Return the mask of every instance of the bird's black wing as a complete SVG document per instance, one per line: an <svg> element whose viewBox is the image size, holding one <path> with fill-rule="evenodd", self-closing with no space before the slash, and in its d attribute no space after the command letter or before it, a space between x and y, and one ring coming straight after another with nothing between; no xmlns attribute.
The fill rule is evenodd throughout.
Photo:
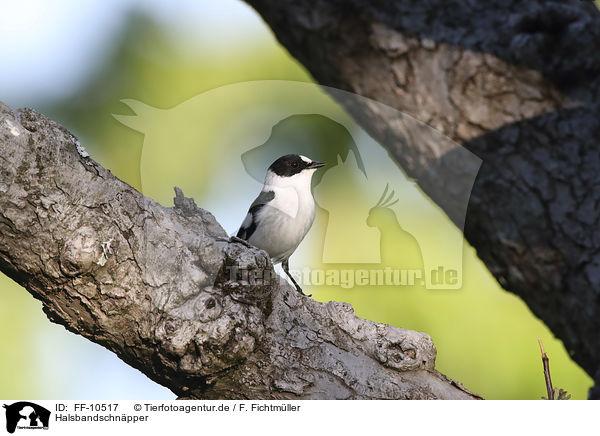
<svg viewBox="0 0 600 436"><path fill-rule="evenodd" d="M236 236L241 239L248 240L252 235L255 231L257 227L257 222L256 217L259 211L269 202L273 199L275 195L273 191L262 191L250 207L247 215L238 232Z"/></svg>

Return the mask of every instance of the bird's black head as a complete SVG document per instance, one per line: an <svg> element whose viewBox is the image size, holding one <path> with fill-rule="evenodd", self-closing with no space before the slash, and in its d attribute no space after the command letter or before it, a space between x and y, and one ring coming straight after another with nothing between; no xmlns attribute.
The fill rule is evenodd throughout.
<svg viewBox="0 0 600 436"><path fill-rule="evenodd" d="M270 165L269 170L281 177L290 177L303 171L309 169L315 169L324 166L324 163L313 161L310 159L300 155L294 154L289 154L279 158Z"/></svg>

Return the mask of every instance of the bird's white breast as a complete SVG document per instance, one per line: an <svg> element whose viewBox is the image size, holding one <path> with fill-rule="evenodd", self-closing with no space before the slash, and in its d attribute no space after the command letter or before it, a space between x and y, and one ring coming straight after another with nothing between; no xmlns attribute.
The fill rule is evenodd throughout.
<svg viewBox="0 0 600 436"><path fill-rule="evenodd" d="M284 178L274 175L266 178L264 190L269 190L275 193L274 198L259 211L258 216L260 224L250 238L249 242L267 252L275 264L284 260L293 253L309 230L315 218L315 204L310 188L310 183L313 171L306 171L293 177Z"/></svg>

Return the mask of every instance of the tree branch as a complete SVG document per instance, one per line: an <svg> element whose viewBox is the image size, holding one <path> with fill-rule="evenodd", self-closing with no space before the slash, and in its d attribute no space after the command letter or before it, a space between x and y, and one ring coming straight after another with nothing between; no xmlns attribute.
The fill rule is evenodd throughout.
<svg viewBox="0 0 600 436"><path fill-rule="evenodd" d="M600 250L600 178L597 139L600 135L600 52L595 48L600 37L600 14L594 5L576 1L535 0L524 2L381 0L247 0L265 19L283 45L324 85L340 88L389 105L393 111L334 95L438 205L461 229L464 221L463 200L471 194L464 235L503 287L521 296L533 311L563 340L572 357L600 383ZM423 141L396 118L398 109L436 128L484 160L472 193L452 189L470 170L452 148ZM599 387L590 396L598 397ZM448 177L440 178L440 168Z"/></svg>
<svg viewBox="0 0 600 436"><path fill-rule="evenodd" d="M357 398L432 398L463 399L480 398L434 370L436 351L429 335L356 318L350 304L331 302L323 304L299 295L290 285L278 279L265 252L232 241L211 214L177 192L174 208L165 208L142 195L93 161L69 132L31 109L15 111L0 103L0 269L41 301L49 319L115 352L121 359L182 397L210 399ZM247 279L230 271L248 271Z"/></svg>

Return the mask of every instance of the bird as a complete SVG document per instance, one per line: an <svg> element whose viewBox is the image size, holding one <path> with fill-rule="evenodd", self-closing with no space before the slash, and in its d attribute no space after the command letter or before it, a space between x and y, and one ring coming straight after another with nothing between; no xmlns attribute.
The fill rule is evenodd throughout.
<svg viewBox="0 0 600 436"><path fill-rule="evenodd" d="M267 252L273 264L281 263L283 270L295 286L297 291L306 296L289 272L289 259L306 235L311 227L315 218L315 203L311 190L311 183L312 177L316 170L326 165L326 163L314 161L302 155L294 154L289 154L280 157L271 164L267 171L262 189L258 196L251 205L237 233L236 238L247 242L254 246Z"/></svg>

